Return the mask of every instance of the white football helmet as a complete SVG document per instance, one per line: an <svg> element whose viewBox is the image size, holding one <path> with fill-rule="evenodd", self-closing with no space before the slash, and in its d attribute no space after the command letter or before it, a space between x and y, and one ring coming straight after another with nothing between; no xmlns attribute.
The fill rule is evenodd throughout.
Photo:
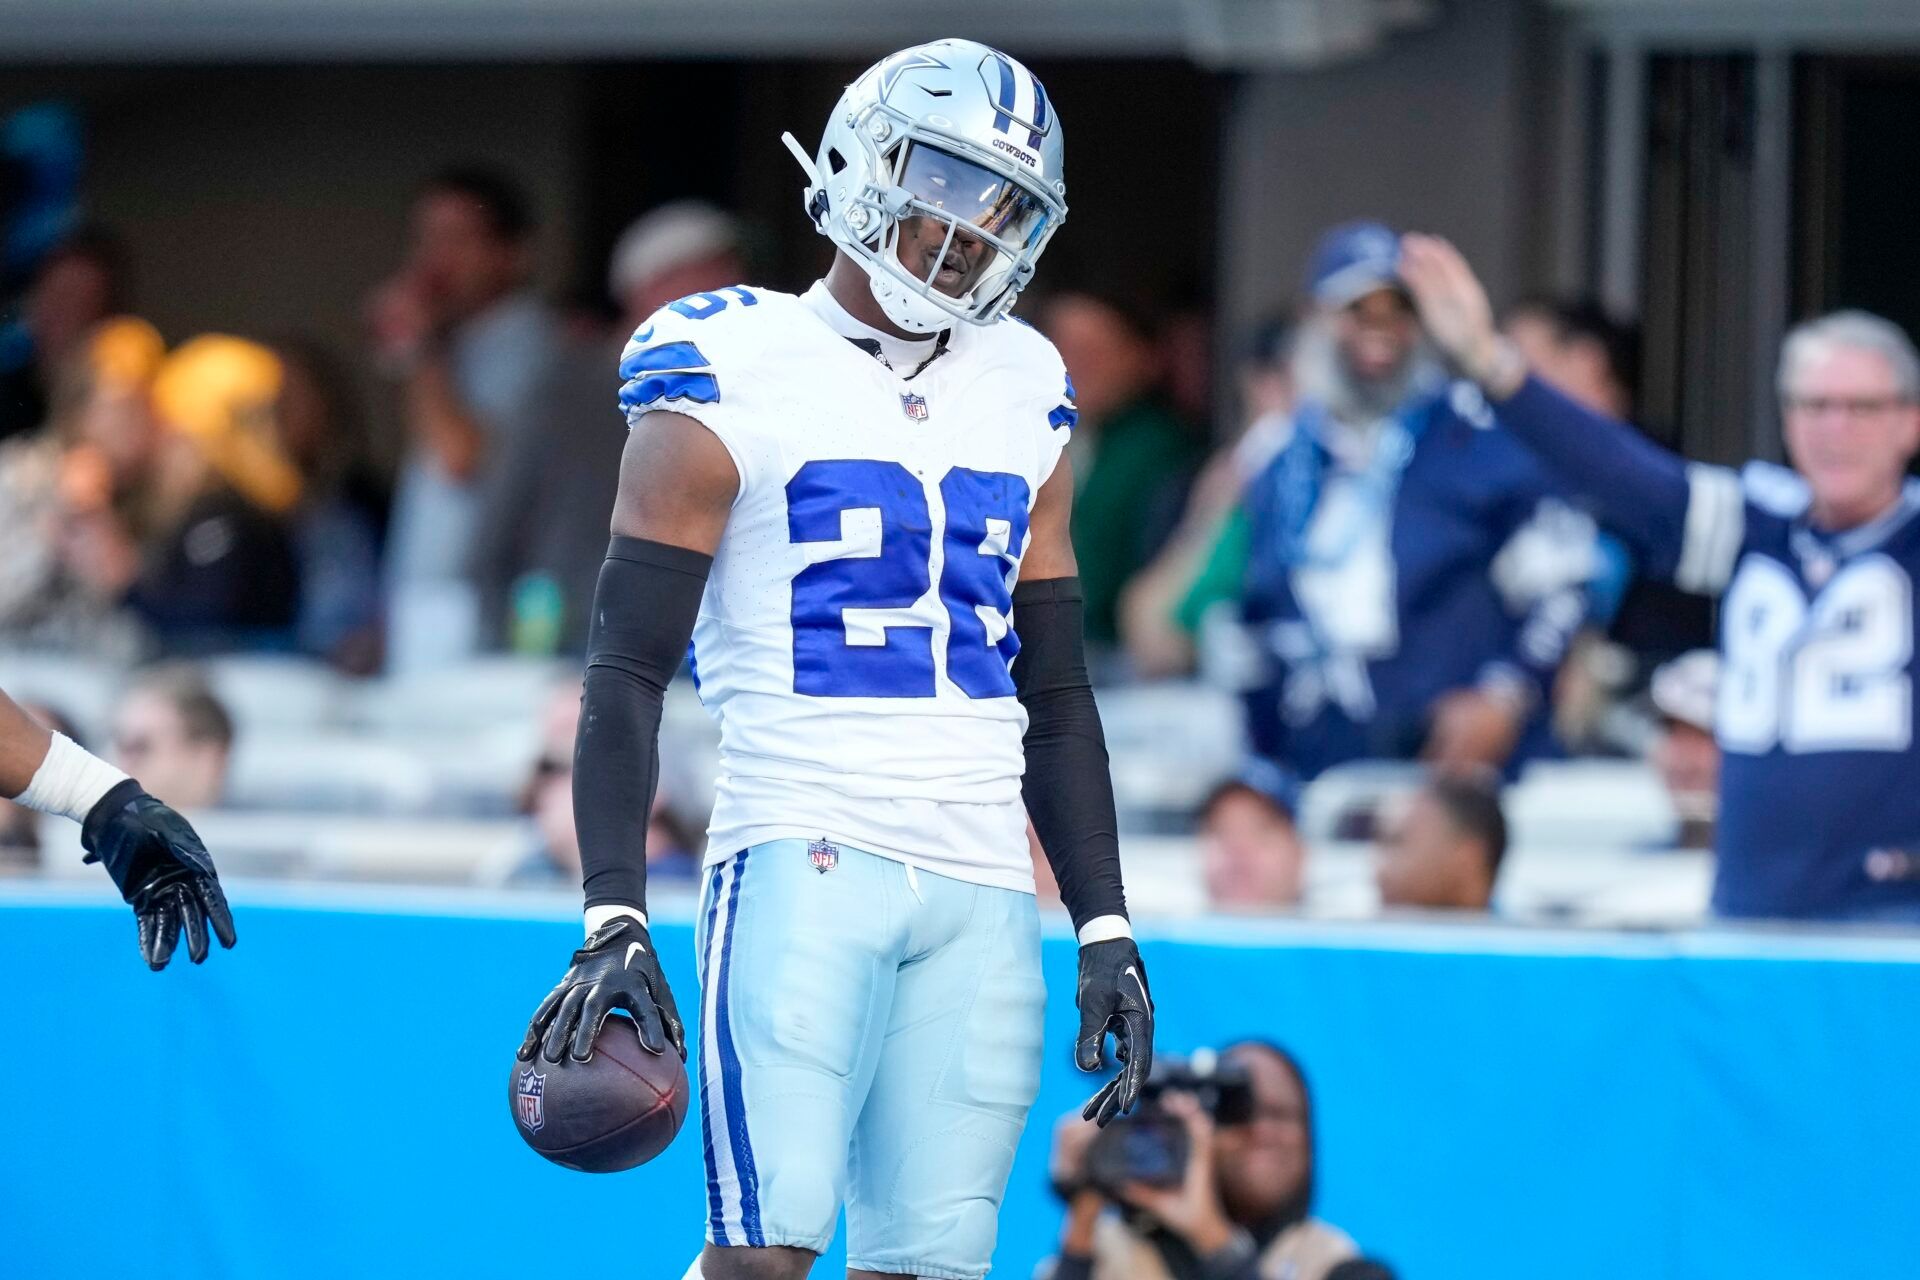
<svg viewBox="0 0 1920 1280"><path fill-rule="evenodd" d="M1066 215L1061 124L1039 80L1021 64L985 44L950 38L899 51L870 68L847 88L833 110L816 155L809 158L790 133L782 138L808 173L805 206L816 227L864 268L877 301L891 320L908 332L925 333L947 328L956 319L983 325L1003 317L1033 275L1038 257ZM992 259L967 293L952 297L933 285L946 251L960 228L983 242ZM924 276L915 274L896 256L901 224L914 216L946 223L946 239Z"/></svg>

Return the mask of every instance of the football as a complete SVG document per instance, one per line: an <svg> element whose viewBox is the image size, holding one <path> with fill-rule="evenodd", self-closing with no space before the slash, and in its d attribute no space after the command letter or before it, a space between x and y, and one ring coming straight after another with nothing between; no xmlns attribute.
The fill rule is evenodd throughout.
<svg viewBox="0 0 1920 1280"><path fill-rule="evenodd" d="M514 1058L508 1094L517 1131L532 1149L558 1165L583 1172L608 1173L631 1169L652 1159L667 1147L682 1125L689 1106L690 1088L684 1064L672 1050L658 1056L642 1048L634 1022L617 1014L606 1019L589 1060L583 1063L565 1057L557 1064L537 1055L531 1062Z"/></svg>

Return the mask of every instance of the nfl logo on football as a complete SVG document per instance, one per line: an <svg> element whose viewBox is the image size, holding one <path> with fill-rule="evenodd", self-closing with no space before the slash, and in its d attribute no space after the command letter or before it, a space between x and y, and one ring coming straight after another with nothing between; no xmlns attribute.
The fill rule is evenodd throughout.
<svg viewBox="0 0 1920 1280"><path fill-rule="evenodd" d="M927 400L923 396L909 393L901 396L902 408L908 419L915 421L926 421L929 417L929 409Z"/></svg>
<svg viewBox="0 0 1920 1280"><path fill-rule="evenodd" d="M545 1075L528 1068L521 1072L516 1093L516 1105L520 1122L530 1133L536 1133L544 1126L544 1091Z"/></svg>
<svg viewBox="0 0 1920 1280"><path fill-rule="evenodd" d="M839 854L837 846L823 839L811 842L808 847L809 858L812 865L818 872L824 874L837 866Z"/></svg>

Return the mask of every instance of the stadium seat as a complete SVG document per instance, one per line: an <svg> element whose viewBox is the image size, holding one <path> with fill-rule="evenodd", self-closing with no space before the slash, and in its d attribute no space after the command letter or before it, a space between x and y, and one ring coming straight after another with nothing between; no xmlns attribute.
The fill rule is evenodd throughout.
<svg viewBox="0 0 1920 1280"><path fill-rule="evenodd" d="M393 743L338 733L294 733L283 728L261 733L250 728L236 739L227 788L227 803L236 809L396 815L424 813L432 808L438 794L434 772L426 758Z"/></svg>
<svg viewBox="0 0 1920 1280"><path fill-rule="evenodd" d="M482 658L434 670L361 682L352 689L351 722L375 731L412 733L430 730L464 730L507 723L533 725L555 686L569 674L578 675L578 662L507 657Z"/></svg>
<svg viewBox="0 0 1920 1280"><path fill-rule="evenodd" d="M211 688L228 710L241 735L263 730L296 731L314 730L340 723L348 710L351 682L320 662L289 656L235 655L208 660L204 665Z"/></svg>

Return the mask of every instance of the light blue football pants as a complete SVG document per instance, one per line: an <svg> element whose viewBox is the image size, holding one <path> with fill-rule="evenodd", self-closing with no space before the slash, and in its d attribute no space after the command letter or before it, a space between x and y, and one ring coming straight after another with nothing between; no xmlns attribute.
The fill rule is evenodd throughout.
<svg viewBox="0 0 1920 1280"><path fill-rule="evenodd" d="M822 1252L830 1242L840 1205L847 1206L849 1266L884 1273L976 1280L989 1270L1000 1205L1021 1132L1039 1085L1044 997L1034 896L940 877L848 846L782 840L757 845L707 869L698 934L701 981L699 1076L708 1194L708 1240L719 1246L789 1245Z"/></svg>

